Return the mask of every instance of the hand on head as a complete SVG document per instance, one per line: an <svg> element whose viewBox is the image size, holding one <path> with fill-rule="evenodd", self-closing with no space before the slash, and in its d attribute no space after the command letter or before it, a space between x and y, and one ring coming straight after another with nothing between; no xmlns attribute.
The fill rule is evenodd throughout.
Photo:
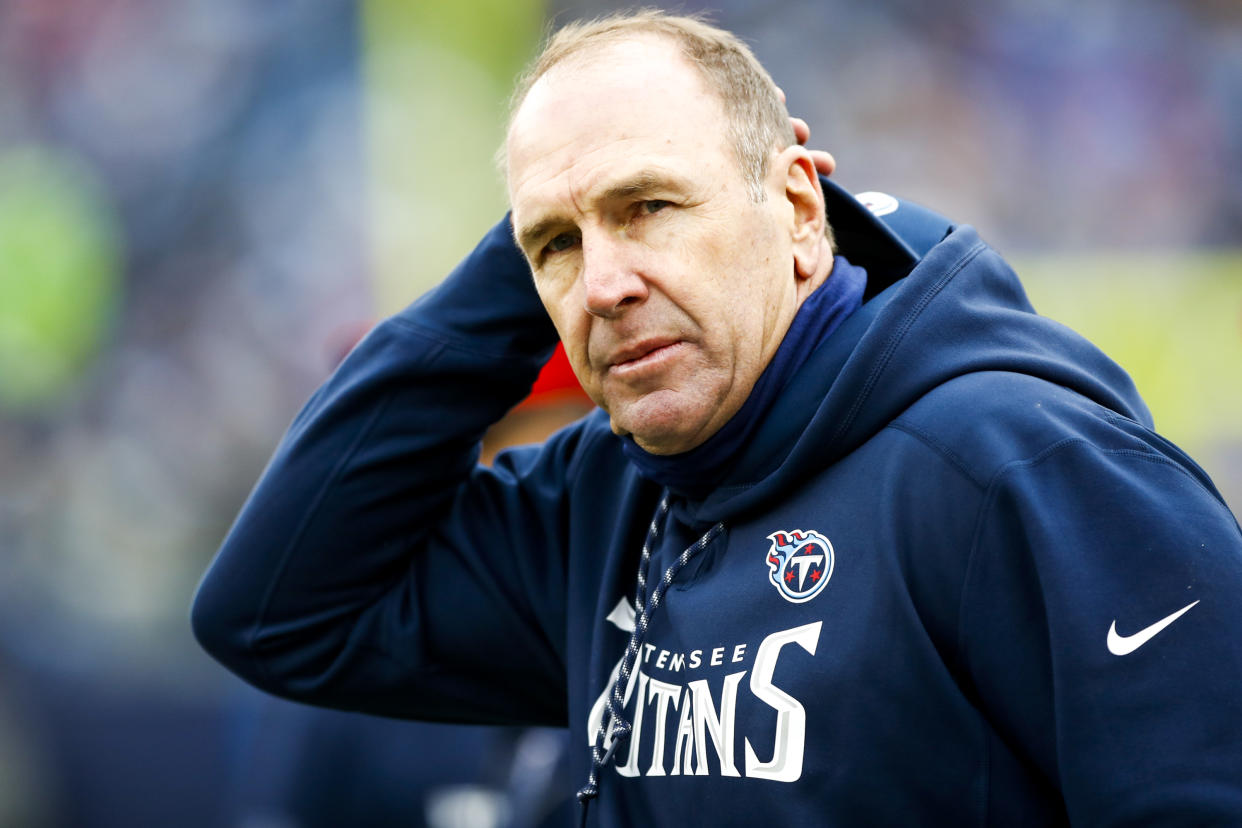
<svg viewBox="0 0 1242 828"><path fill-rule="evenodd" d="M825 150L809 150L817 171L824 176L829 176L834 172L836 164L833 156ZM798 143L805 146L810 136L810 128L806 121L800 118L791 116L790 120ZM784 91L778 87L777 90L782 101L786 100Z"/></svg>

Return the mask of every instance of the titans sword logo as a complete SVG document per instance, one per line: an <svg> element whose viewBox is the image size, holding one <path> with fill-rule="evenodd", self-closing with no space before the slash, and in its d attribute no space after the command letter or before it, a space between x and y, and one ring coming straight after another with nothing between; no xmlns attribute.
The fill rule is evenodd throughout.
<svg viewBox="0 0 1242 828"><path fill-rule="evenodd" d="M833 547L827 538L818 532L810 530L777 531L768 536L771 546L767 554L767 562L770 569L769 578L772 584L786 600L796 603L803 603L815 597L822 590L829 580L833 571L834 555Z"/></svg>

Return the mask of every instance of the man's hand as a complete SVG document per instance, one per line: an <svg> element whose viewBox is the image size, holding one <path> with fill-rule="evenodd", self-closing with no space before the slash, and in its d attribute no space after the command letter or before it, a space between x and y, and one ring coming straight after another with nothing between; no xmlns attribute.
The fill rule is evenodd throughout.
<svg viewBox="0 0 1242 828"><path fill-rule="evenodd" d="M834 172L836 164L833 156L825 150L813 150L809 150L816 169L822 175L829 176ZM810 135L809 125L803 120L792 116L791 121L798 144L805 145Z"/></svg>
<svg viewBox="0 0 1242 828"><path fill-rule="evenodd" d="M824 176L829 176L834 172L836 164L833 156L825 150L809 150L817 171ZM810 127L803 119L791 116L790 120L798 143L805 146L810 136ZM785 94L781 88L777 87L778 93L783 103L786 99Z"/></svg>

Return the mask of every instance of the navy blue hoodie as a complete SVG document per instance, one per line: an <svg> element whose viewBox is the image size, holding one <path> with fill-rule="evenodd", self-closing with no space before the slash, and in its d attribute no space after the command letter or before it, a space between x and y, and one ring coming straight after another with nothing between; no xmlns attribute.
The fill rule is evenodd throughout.
<svg viewBox="0 0 1242 828"><path fill-rule="evenodd" d="M525 395L556 338L503 221L440 287L375 328L293 422L201 585L192 614L198 640L221 662L261 688L300 701L405 718L568 726L580 750L579 771L585 781L613 683L628 737L609 727L591 822L603 825L1242 825L1242 532L1203 470L1151 429L1150 416L1125 373L1081 336L1034 313L1010 267L967 226L952 228L906 204L880 221L830 183L827 206L845 257L869 272L868 300L807 358L717 488L702 498L663 492L630 464L600 411L556 434L544 447L508 450L491 469L475 465L482 432ZM646 616L631 668L616 681L636 619L635 577L652 522Z"/></svg>

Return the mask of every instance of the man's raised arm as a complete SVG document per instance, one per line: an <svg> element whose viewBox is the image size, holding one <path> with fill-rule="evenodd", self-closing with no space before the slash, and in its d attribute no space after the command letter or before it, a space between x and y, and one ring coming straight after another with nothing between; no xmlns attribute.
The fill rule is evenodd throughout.
<svg viewBox="0 0 1242 828"><path fill-rule="evenodd" d="M471 531L506 539L510 550L555 549L555 486L544 485L559 472L535 461L493 472L475 468L479 442L485 430L525 396L556 340L506 219L495 226L445 282L400 313L382 322L357 346L292 423L199 588L191 614L196 637L211 654L248 681L277 694L326 705L420 718L504 720L485 690L507 672L549 661L542 674L559 674L559 638L536 609L558 591L553 579L512 578L490 584L472 559ZM454 659L454 626L437 611L447 594L478 635L503 628L512 646L472 679L448 678L428 665ZM526 708L526 718L559 719L554 702L546 710ZM530 476L540 477L539 496L522 493ZM564 686L540 689L551 699L563 698ZM494 550L484 553L519 559L520 551Z"/></svg>

